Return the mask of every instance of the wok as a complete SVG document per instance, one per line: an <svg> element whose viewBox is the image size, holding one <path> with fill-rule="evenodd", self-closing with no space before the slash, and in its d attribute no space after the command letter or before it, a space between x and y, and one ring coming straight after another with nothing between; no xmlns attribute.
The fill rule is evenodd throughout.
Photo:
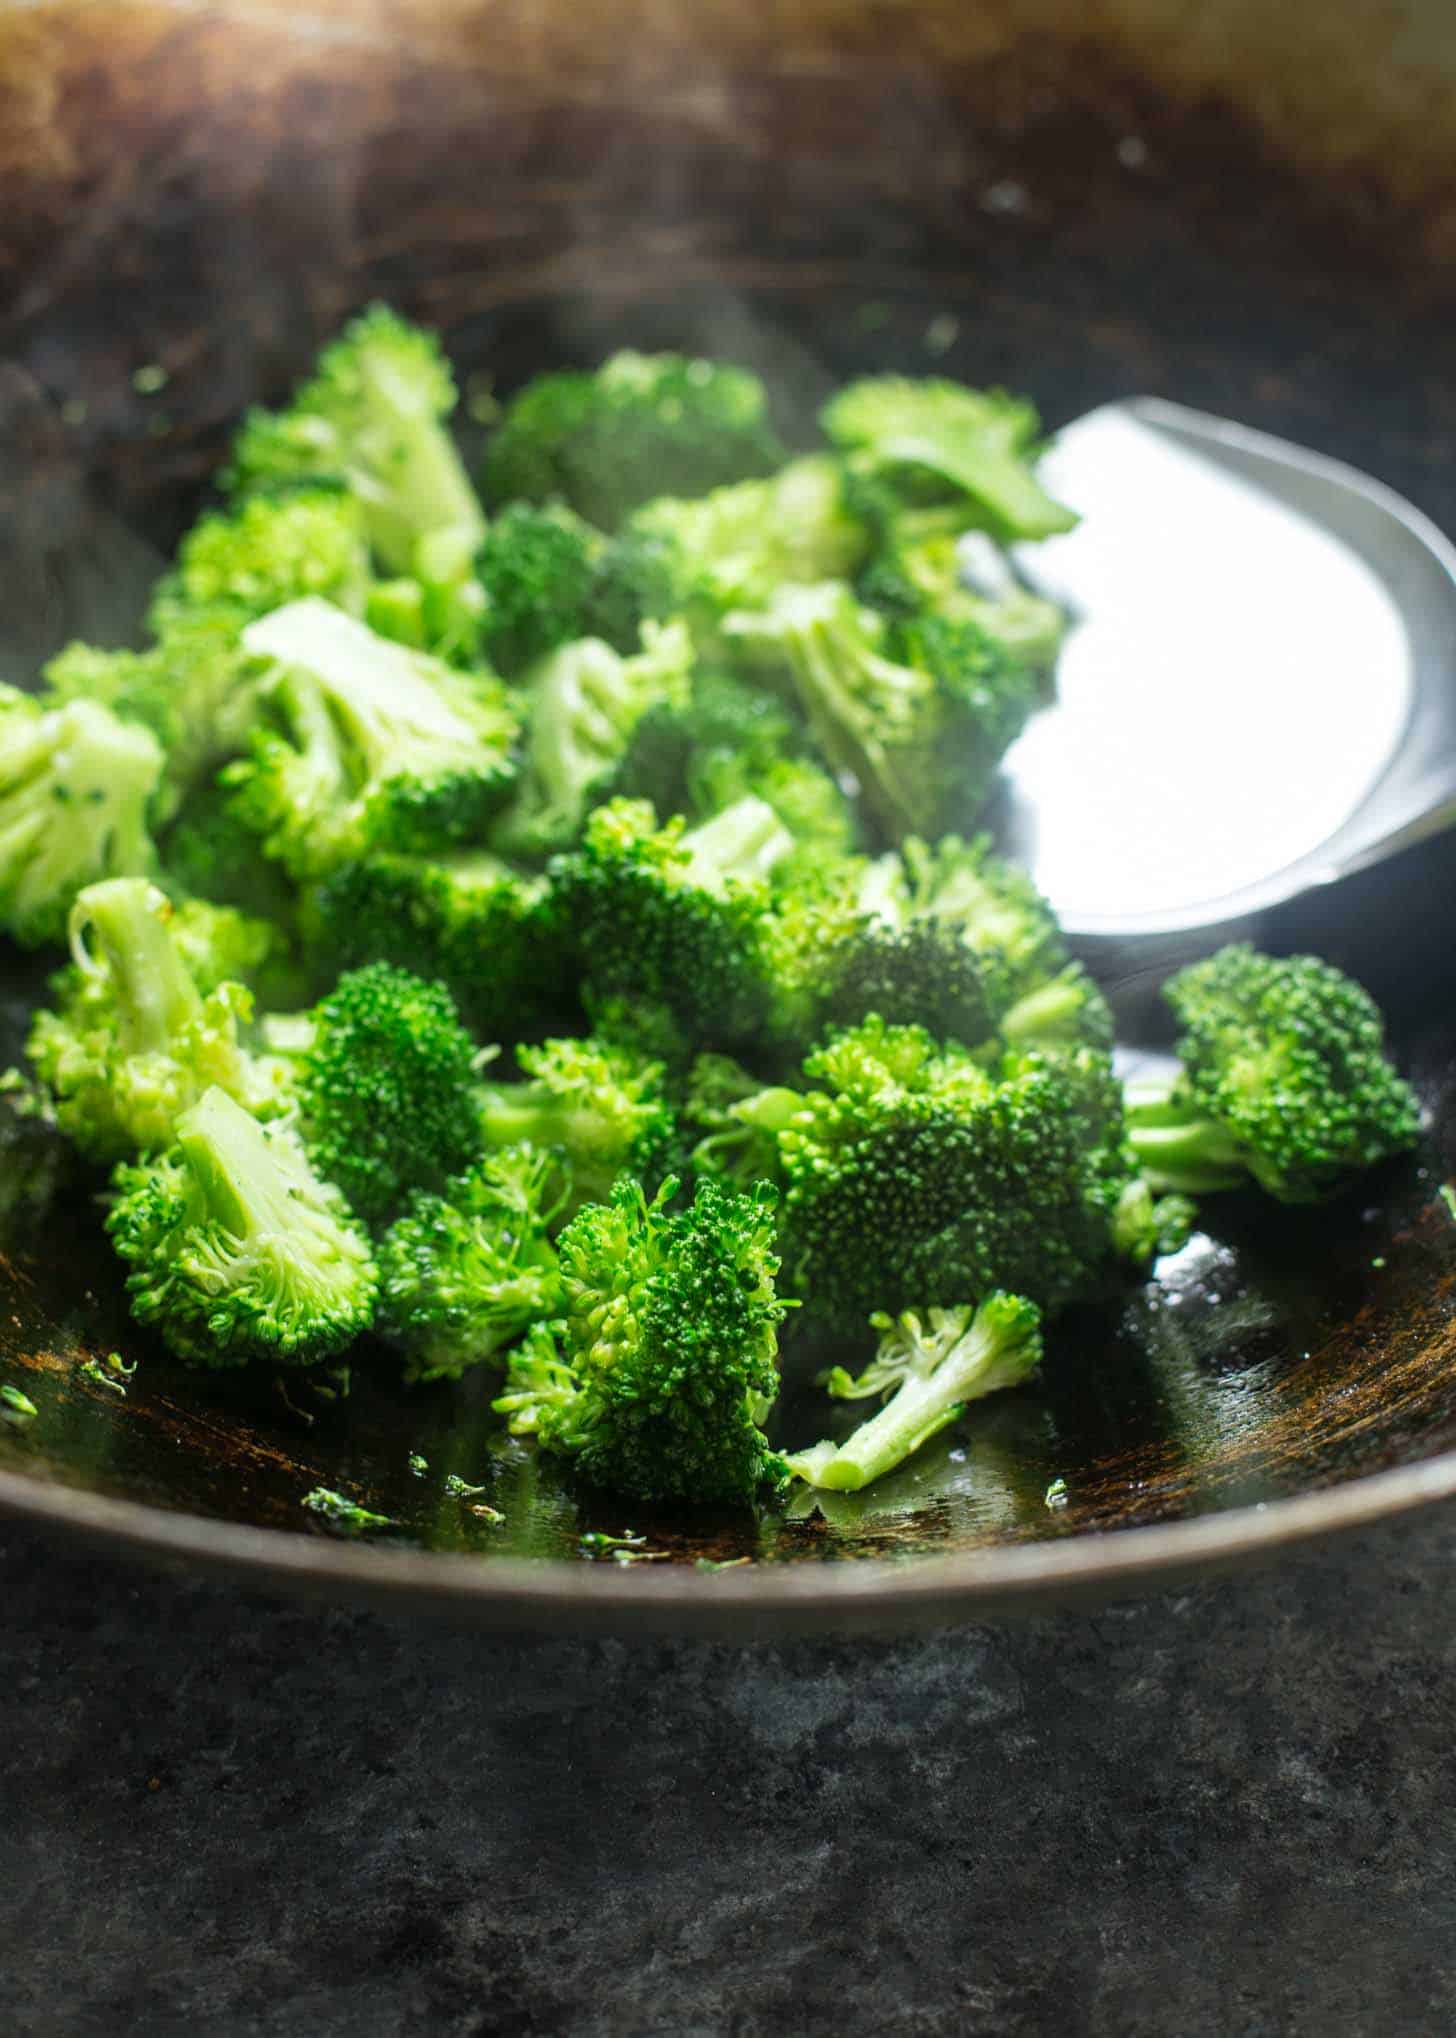
<svg viewBox="0 0 1456 2038"><path fill-rule="evenodd" d="M777 8L529 5L43 5L0 13L0 671L13 677L73 632L125 633L156 560L191 515L239 410L282 391L344 314L377 295L443 327L477 413L539 365L592 360L618 344L692 347L750 361L782 392L791 424L847 373L892 366L1032 389L1052 424L1114 397L1152 392L1312 444L1391 482L1448 529L1456 525L1452 331L1456 42L1440 2L1381 15L1354 4L1154 1L948 0L898 7L801 0ZM1456 1492L1456 1226L1440 1194L1456 1142L1449 912L1456 858L1437 842L1264 924L1271 945L1312 944L1372 983L1430 1110L1429 1147L1328 1211L1286 1214L1227 1200L1162 1278L1062 1322L1041 1385L986 1406L894 1479L818 1514L659 1519L580 1498L491 1423L487 1381L406 1393L366 1358L346 1404L187 1375L128 1326L86 1196L66 1198L0 1260L0 1370L40 1406L29 1430L0 1432L0 1504L121 1547L332 1596L373 1596L500 1623L757 1631L937 1620L1160 1583ZM313 1486L339 1487L402 1526L369 1543L331 1540L299 1508ZM1128 1028L1147 1032L1164 955L1100 958ZM584 1562L584 1529L645 1535L650 1562ZM77 1364L113 1349L141 1362L123 1398ZM5 953L6 1054L36 969ZM447 1471L484 1487L500 1526L441 1490ZM800 1391L795 1435L815 1427Z"/></svg>

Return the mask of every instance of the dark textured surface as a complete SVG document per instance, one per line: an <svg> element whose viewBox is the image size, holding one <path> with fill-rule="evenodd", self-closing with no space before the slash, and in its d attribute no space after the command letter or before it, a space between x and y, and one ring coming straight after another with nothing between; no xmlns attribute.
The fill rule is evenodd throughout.
<svg viewBox="0 0 1456 2038"><path fill-rule="evenodd" d="M1446 1512L1174 1598L1018 1626L952 1629L907 1643L776 1648L499 1641L364 1615L318 1613L73 1558L25 1527L0 1527L8 1663L0 1727L0 2029L17 2037L515 2038L515 2034L1075 2034L1077 2038L1438 2033L1456 2014L1452 1943L1456 1518Z"/></svg>

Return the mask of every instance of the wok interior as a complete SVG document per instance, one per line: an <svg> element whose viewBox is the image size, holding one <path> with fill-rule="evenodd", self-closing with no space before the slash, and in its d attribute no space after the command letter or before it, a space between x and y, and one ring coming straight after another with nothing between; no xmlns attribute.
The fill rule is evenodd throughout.
<svg viewBox="0 0 1456 2038"><path fill-rule="evenodd" d="M124 635L156 562L192 513L239 410L284 388L345 313L379 294L441 327L468 389L471 435L495 398L542 365L592 361L617 345L684 347L747 360L779 391L789 429L804 429L829 386L865 369L940 373L1031 390L1052 424L1121 394L1159 393L1335 452L1398 486L1448 528L1456 524L1448 344L1451 289L1429 208L1383 197L1359 175L1297 172L1225 103L1191 109L1100 48L1005 36L960 48L950 12L928 9L952 43L879 48L869 28L836 45L793 9L777 49L707 18L694 67L620 68L606 94L582 74L492 64L479 37L398 39L398 10L355 11L290 32L264 8L243 21L157 9L38 10L30 38L0 37L0 77L25 117L50 87L49 154L24 179L0 157L0 543L12 585L0 626L0 672L15 677L72 634ZM347 1405L187 1374L129 1326L91 1207L68 1204L0 1262L0 1364L42 1408L30 1433L0 1432L0 1468L227 1519L299 1527L301 1495L320 1483L358 1495L428 1545L497 1554L572 1554L583 1527L639 1529L668 1555L793 1560L959 1548L1173 1518L1319 1486L1448 1448L1456 1420L1448 1383L1456 1230L1437 1191L1449 1168L1450 988L1444 909L1456 859L1442 845L1324 898L1267 937L1319 947L1383 996L1432 1113L1433 1147L1329 1212L1284 1214L1228 1199L1161 1278L1061 1321L1041 1384L990 1404L882 1486L786 1516L658 1519L580 1500L489 1417L490 1380L405 1391L366 1353ZM1146 1028L1164 956L1103 957L1127 1025ZM802 1443L821 1427L811 1353L792 1351L784 1434ZM124 1401L85 1381L76 1358L115 1349L142 1362ZM486 1486L502 1527L440 1493L448 1471ZM29 984L12 968L7 1059Z"/></svg>

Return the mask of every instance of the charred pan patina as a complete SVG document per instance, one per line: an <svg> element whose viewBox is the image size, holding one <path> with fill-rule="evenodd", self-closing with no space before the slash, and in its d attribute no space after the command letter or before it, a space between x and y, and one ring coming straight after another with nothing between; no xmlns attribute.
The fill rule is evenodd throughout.
<svg viewBox="0 0 1456 2038"><path fill-rule="evenodd" d="M1152 32L1177 10L1128 4L1100 9L1098 34L1062 40L1053 4L871 11L823 2L791 10L771 48L742 9L711 6L624 41L628 10L339 8L298 17L157 7L41 8L0 19L0 539L11 590L0 648L7 677L75 630L124 632L155 555L189 514L239 409L282 388L346 311L380 293L440 324L483 401L545 360L589 359L617 343L694 345L758 363L801 417L845 373L892 365L1034 388L1054 421L1114 395L1151 390L1325 447L1392 481L1449 528L1456 524L1456 395L1450 377L1449 164L1419 152L1392 74L1332 113L1351 23L1327 19L1301 78L1267 67L1289 21L1255 27L1261 86L1243 91L1206 36ZM1041 1385L989 1406L881 1488L758 1520L652 1520L589 1504L498 1433L484 1380L406 1394L366 1352L347 1400L189 1374L134 1336L86 1203L64 1207L0 1264L0 1374L24 1385L41 1412L27 1431L0 1430L0 1500L117 1537L332 1589L398 1592L504 1619L699 1623L881 1621L1130 1581L1455 1488L1456 1228L1437 1190L1452 1165L1452 970L1445 924L1456 855L1440 848L1321 901L1299 931L1389 1000L1434 1119L1431 1151L1331 1213L1284 1217L1230 1203L1157 1285L1063 1322ZM253 1531L308 1528L303 1495L335 1487L399 1525L366 1545ZM588 1530L644 1536L628 1566L582 1558ZM123 1397L83 1366L115 1349L141 1361ZM798 1437L819 1419L802 1385L784 1410ZM1129 1015L1145 1011L1145 977L1115 986ZM693 1560L747 1566L699 1578ZM1450 83L1426 79L1427 114Z"/></svg>

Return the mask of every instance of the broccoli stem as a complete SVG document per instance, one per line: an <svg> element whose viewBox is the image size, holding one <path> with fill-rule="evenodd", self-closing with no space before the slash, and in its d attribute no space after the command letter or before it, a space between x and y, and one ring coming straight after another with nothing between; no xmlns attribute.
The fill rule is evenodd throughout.
<svg viewBox="0 0 1456 2038"><path fill-rule="evenodd" d="M171 909L163 894L143 878L119 878L92 885L78 899L69 918L69 943L76 966L88 977L107 977L114 989L120 1044L126 1055L166 1051L187 1024L201 1012L202 1000L170 932Z"/></svg>
<svg viewBox="0 0 1456 2038"><path fill-rule="evenodd" d="M366 434L370 456L382 452L377 462L387 485L363 467L352 476L354 489L360 500L370 541L387 567L395 573L412 572L416 563L415 547L420 534L458 533L461 549L473 552L484 535L485 525L479 502L449 431L443 424L423 413L417 390L385 361L366 360L360 365L379 407L379 443Z"/></svg>
<svg viewBox="0 0 1456 2038"><path fill-rule="evenodd" d="M239 1249L254 1244L265 1246L290 1238L299 1239L294 1278L300 1287L308 1284L309 1267L322 1244L328 1246L327 1261L336 1259L335 1228L299 1191L304 1168L291 1166L292 1152L272 1141L252 1114L214 1086L177 1123L176 1142L197 1183L210 1216Z"/></svg>
<svg viewBox="0 0 1456 2038"><path fill-rule="evenodd" d="M1194 1110L1180 1075L1128 1084L1125 1094L1127 1137L1145 1180L1155 1194L1175 1193L1194 1196L1238 1187L1249 1182L1249 1171L1240 1145L1221 1125Z"/></svg>
<svg viewBox="0 0 1456 2038"><path fill-rule="evenodd" d="M794 839L768 803L750 794L682 837L679 846L687 858L686 877L689 883L720 896L729 880L765 879L794 847Z"/></svg>
<svg viewBox="0 0 1456 2038"><path fill-rule="evenodd" d="M1005 1014L1001 1022L1001 1030L1006 1039L1015 1044L1040 1041L1073 1040L1078 1037L1079 1023L1088 1000L1085 985L1067 972L1022 997Z"/></svg>

